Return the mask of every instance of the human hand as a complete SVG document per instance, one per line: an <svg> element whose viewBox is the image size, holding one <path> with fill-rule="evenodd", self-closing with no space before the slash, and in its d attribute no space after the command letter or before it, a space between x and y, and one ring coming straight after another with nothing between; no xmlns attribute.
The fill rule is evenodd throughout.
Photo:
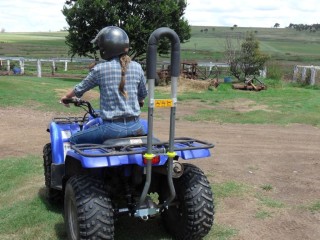
<svg viewBox="0 0 320 240"><path fill-rule="evenodd" d="M60 103L63 104L64 104L65 107L70 107L69 103L65 103L66 101L64 100L71 99L66 96L64 96L60 99Z"/></svg>
<svg viewBox="0 0 320 240"><path fill-rule="evenodd" d="M144 100L140 100L142 101L139 101L139 105L141 109L144 105Z"/></svg>

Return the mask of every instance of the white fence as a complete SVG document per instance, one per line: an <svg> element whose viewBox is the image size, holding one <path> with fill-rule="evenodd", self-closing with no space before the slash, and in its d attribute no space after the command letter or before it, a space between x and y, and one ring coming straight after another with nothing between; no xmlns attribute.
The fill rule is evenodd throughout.
<svg viewBox="0 0 320 240"><path fill-rule="evenodd" d="M78 67L82 69L88 70L89 64L96 61L92 59L71 59L73 60L67 59L35 59L31 58L9 57L0 57L0 67L8 73L12 72L15 74L20 74L22 75L26 73L26 70L30 70L27 72L36 72L37 77L42 77L43 72L48 72L52 75L55 75L58 65L60 72L62 67L64 72L67 72L69 64L73 64L73 65L77 64L82 67ZM13 67L12 62L15 66ZM44 71L43 66L46 70ZM18 67L16 65L18 62Z"/></svg>
<svg viewBox="0 0 320 240"><path fill-rule="evenodd" d="M85 75L88 73L91 64L97 62L93 59L78 58L76 59L63 59L59 58L47 59L40 59L17 57L0 57L0 68L2 71L6 71L6 74L10 74L12 71L14 74L29 75L36 75L41 78L43 74L50 75L52 76L58 74L67 74L67 72L71 74L75 72L78 74ZM198 66L204 67L206 72L210 73L213 68L229 68L229 65L227 63L207 62L201 62L197 62ZM267 70L266 67L260 71L260 76L265 78ZM158 67L165 64L170 64L168 61L158 62ZM15 69L11 67L14 65L11 63L14 63ZM142 65L145 66L145 64Z"/></svg>
<svg viewBox="0 0 320 240"><path fill-rule="evenodd" d="M317 76L317 71L320 70L320 66L306 66L296 65L294 68L293 78L293 82L298 82L307 83L311 85L315 85L316 84Z"/></svg>

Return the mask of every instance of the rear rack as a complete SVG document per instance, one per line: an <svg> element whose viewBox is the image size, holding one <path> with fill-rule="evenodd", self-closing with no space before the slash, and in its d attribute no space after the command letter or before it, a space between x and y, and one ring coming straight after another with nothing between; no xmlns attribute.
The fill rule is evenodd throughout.
<svg viewBox="0 0 320 240"><path fill-rule="evenodd" d="M89 118L88 117L82 118L84 117L56 117L52 119L52 121L58 124L64 124L79 123L83 123L87 121L88 121Z"/></svg>
<svg viewBox="0 0 320 240"><path fill-rule="evenodd" d="M117 156L124 155L143 154L147 152L147 143L139 144L131 144L119 147L118 145L88 144L79 144L71 145L71 149L72 149L79 154L83 156L90 157L100 157ZM192 138L184 137L174 138L174 151L196 150L201 149L206 149L213 148L214 144ZM157 154L164 154L168 151L169 147L169 142L158 142L152 144L152 153Z"/></svg>

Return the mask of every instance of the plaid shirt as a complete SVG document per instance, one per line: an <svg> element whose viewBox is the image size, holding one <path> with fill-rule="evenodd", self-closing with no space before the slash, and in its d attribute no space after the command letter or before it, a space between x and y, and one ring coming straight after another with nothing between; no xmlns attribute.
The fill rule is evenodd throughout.
<svg viewBox="0 0 320 240"><path fill-rule="evenodd" d="M126 91L128 95L127 99L120 93L118 89L121 78L121 68L119 58L113 58L112 60L100 63L93 67L87 77L75 86L74 90L76 97L80 97L87 91L99 85L100 93L100 114L103 119L110 119L119 117L138 116L140 115L140 110L139 101L143 100L147 96L146 81L141 65L135 61L131 61L127 69L126 76L126 82L124 90Z"/></svg>

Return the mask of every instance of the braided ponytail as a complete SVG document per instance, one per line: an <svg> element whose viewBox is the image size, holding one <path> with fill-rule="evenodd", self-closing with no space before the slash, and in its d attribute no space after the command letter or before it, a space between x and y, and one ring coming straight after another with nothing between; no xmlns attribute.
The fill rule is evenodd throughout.
<svg viewBox="0 0 320 240"><path fill-rule="evenodd" d="M126 54L120 56L121 74L121 80L118 88L120 93L126 98L128 98L128 95L126 91L124 91L124 87L126 82L126 77L125 77L127 70L127 68L131 60L131 58Z"/></svg>

